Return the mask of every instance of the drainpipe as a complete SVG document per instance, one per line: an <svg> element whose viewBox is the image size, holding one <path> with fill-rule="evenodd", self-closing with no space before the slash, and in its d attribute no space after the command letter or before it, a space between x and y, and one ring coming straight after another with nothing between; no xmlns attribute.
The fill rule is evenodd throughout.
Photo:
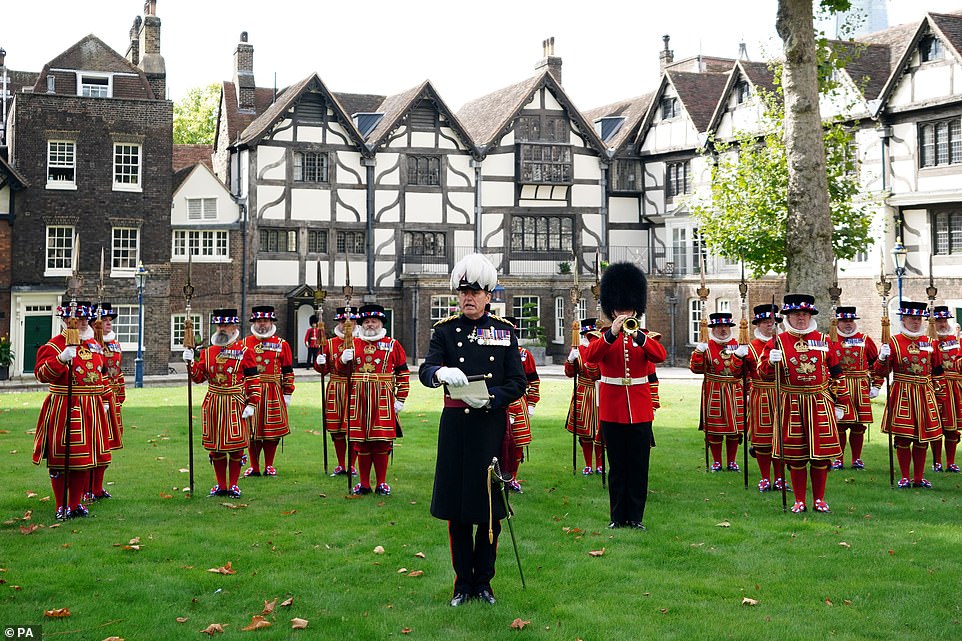
<svg viewBox="0 0 962 641"><path fill-rule="evenodd" d="M474 227L474 252L480 252L481 244L481 215L482 211L481 202L481 188L482 182L481 161L475 158L470 161L469 166L474 167L475 177L474 204L474 212L475 216ZM459 258L455 256L453 258L456 262Z"/></svg>
<svg viewBox="0 0 962 641"><path fill-rule="evenodd" d="M375 210L374 187L375 174L374 173L376 161L374 157L366 157L361 159L362 165L366 167L366 207L367 211L366 232L366 250L367 276L367 288L368 294L373 294L374 278L374 260L373 249L374 245L373 236Z"/></svg>
<svg viewBox="0 0 962 641"><path fill-rule="evenodd" d="M608 209L609 201L608 184L609 182L608 177L611 165L611 159L614 153L613 149L607 150L607 160L601 160L599 164L601 170L599 187L601 192L601 200L599 210L601 216L602 230L601 237L604 245L598 249L606 259L608 258L609 238L609 230Z"/></svg>

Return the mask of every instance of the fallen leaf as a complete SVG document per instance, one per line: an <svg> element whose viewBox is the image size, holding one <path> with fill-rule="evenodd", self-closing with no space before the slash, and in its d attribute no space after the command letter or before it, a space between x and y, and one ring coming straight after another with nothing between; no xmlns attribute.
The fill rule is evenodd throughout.
<svg viewBox="0 0 962 641"><path fill-rule="evenodd" d="M845 548L847 549L851 548L851 545L848 543L844 541L843 541L839 543L840 546Z"/></svg>
<svg viewBox="0 0 962 641"><path fill-rule="evenodd" d="M124 545L121 549L126 550L138 551L141 549L141 545Z"/></svg>
<svg viewBox="0 0 962 641"><path fill-rule="evenodd" d="M852 605L852 601L848 599L843 600L843 602L844 605L848 606Z"/></svg>
<svg viewBox="0 0 962 641"><path fill-rule="evenodd" d="M209 572L222 574L227 575L236 574L236 571L232 569L232 562L228 561L225 566L217 568L213 568L206 570Z"/></svg>
<svg viewBox="0 0 962 641"><path fill-rule="evenodd" d="M282 515L287 516L292 515L297 513L297 511L298 510L294 509L293 510L280 512Z"/></svg>
<svg viewBox="0 0 962 641"><path fill-rule="evenodd" d="M828 598L826 598L825 601L824 601L827 606L832 606L834 605L832 601Z"/></svg>
<svg viewBox="0 0 962 641"><path fill-rule="evenodd" d="M214 623L216 624L211 624L204 629L200 630L200 632L205 633L212 636L216 633L223 633L225 632L223 628L224 624L218 624Z"/></svg>
<svg viewBox="0 0 962 641"><path fill-rule="evenodd" d="M895 551L893 550L888 550L888 552L890 555L894 555L895 553Z"/></svg>
<svg viewBox="0 0 962 641"><path fill-rule="evenodd" d="M747 597L743 597L742 604L743 605L753 606L758 605L758 601Z"/></svg>
<svg viewBox="0 0 962 641"><path fill-rule="evenodd" d="M181 468L177 471L180 473L189 473L189 469L187 468Z"/></svg>
<svg viewBox="0 0 962 641"><path fill-rule="evenodd" d="M273 614L277 601L277 597L272 601L264 600L264 608L261 614L264 615Z"/></svg>
<svg viewBox="0 0 962 641"><path fill-rule="evenodd" d="M667 614L669 611L669 609L667 608L661 608L660 611L663 614Z"/></svg>
<svg viewBox="0 0 962 641"><path fill-rule="evenodd" d="M103 641L125 641L124 638L116 636L112 636L104 639Z"/></svg>
<svg viewBox="0 0 962 641"><path fill-rule="evenodd" d="M59 618L72 616L68 608L55 608L57 609L48 610L44 612L44 617L55 618Z"/></svg>
<svg viewBox="0 0 962 641"><path fill-rule="evenodd" d="M264 628L272 626L271 622L266 620L263 616L259 615L254 615L252 619L251 623L247 626L243 628L243 631L250 631Z"/></svg>
<svg viewBox="0 0 962 641"><path fill-rule="evenodd" d="M28 526L20 526L20 530L21 534L28 535L32 533L40 527L38 524L32 524Z"/></svg>
<svg viewBox="0 0 962 641"><path fill-rule="evenodd" d="M397 573L402 574L407 572L408 570L409 569L403 567L398 569Z"/></svg>
<svg viewBox="0 0 962 641"><path fill-rule="evenodd" d="M294 600L294 596L292 596L280 603L281 608L282 607L289 607L293 604Z"/></svg>
<svg viewBox="0 0 962 641"><path fill-rule="evenodd" d="M731 527L731 526L730 522L726 521L722 521L722 522L716 524L717 527L721 527L726 528Z"/></svg>
<svg viewBox="0 0 962 641"><path fill-rule="evenodd" d="M605 547L601 548L603 549L590 551L588 552L589 556L595 557L599 557L603 556L605 552Z"/></svg>
<svg viewBox="0 0 962 641"><path fill-rule="evenodd" d="M38 494L32 491L27 491L26 494L26 498L30 499L31 498L35 498L37 495Z"/></svg>
<svg viewBox="0 0 962 641"><path fill-rule="evenodd" d="M29 510L24 513L23 518L21 519L26 521L31 520L32 514L32 510Z"/></svg>
<svg viewBox="0 0 962 641"><path fill-rule="evenodd" d="M292 629L304 629L308 627L308 621L304 619L298 618L294 618L290 620L292 625L291 624Z"/></svg>
<svg viewBox="0 0 962 641"><path fill-rule="evenodd" d="M165 499L165 500L168 499L172 498L172 495L164 492L160 492L160 498Z"/></svg>
<svg viewBox="0 0 962 641"><path fill-rule="evenodd" d="M525 626L530 624L530 621L525 621L520 618L517 618L511 623L510 628L513 629L522 630Z"/></svg>
<svg viewBox="0 0 962 641"><path fill-rule="evenodd" d="M175 620L179 623L184 623L188 621L189 619L189 617L177 617Z"/></svg>
<svg viewBox="0 0 962 641"><path fill-rule="evenodd" d="M238 504L226 503L222 503L221 505L229 509L242 509L247 507L247 504Z"/></svg>
<svg viewBox="0 0 962 641"><path fill-rule="evenodd" d="M378 545L373 549L373 553L378 554L384 554L385 550L382 546Z"/></svg>
<svg viewBox="0 0 962 641"><path fill-rule="evenodd" d="M402 628L401 633L404 634L409 634L412 630L412 629L405 627L406 628Z"/></svg>
<svg viewBox="0 0 962 641"><path fill-rule="evenodd" d="M417 552L414 556L422 559L426 558L425 554L422 552Z"/></svg>
<svg viewBox="0 0 962 641"><path fill-rule="evenodd" d="M140 537L135 537L127 542L131 545L138 545L142 542L141 541Z"/></svg>
<svg viewBox="0 0 962 641"><path fill-rule="evenodd" d="M421 570L416 570L407 574L408 577L418 577L423 575L425 573Z"/></svg>

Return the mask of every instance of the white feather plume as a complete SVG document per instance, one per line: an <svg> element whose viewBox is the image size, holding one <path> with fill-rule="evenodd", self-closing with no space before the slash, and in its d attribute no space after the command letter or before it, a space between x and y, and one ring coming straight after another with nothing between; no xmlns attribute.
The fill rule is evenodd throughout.
<svg viewBox="0 0 962 641"><path fill-rule="evenodd" d="M452 272L450 281L452 290L457 290L462 279L470 283L476 282L488 291L492 291L497 284L497 271L489 260L483 254L473 253L465 256L456 264Z"/></svg>

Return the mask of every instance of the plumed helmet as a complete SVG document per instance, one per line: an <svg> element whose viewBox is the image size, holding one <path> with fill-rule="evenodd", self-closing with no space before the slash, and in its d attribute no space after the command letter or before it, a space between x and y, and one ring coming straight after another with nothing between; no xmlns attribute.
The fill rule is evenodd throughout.
<svg viewBox="0 0 962 641"><path fill-rule="evenodd" d="M634 309L638 316L645 314L647 301L647 281L643 272L635 264L627 262L617 262L609 265L603 273L600 284L600 304L604 312L610 319L614 319L614 310L621 310Z"/></svg>
<svg viewBox="0 0 962 641"><path fill-rule="evenodd" d="M497 271L488 258L481 254L474 253L465 256L457 263L452 271L450 281L452 290L460 290L465 289L482 290L492 292L497 284Z"/></svg>

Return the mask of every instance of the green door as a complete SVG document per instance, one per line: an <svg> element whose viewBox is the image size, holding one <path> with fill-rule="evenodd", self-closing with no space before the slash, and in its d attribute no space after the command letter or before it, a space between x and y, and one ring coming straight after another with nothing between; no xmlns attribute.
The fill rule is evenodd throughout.
<svg viewBox="0 0 962 641"><path fill-rule="evenodd" d="M28 373L33 372L36 364L36 358L37 350L51 338L51 318L48 316L25 316L24 332L23 373Z"/></svg>

